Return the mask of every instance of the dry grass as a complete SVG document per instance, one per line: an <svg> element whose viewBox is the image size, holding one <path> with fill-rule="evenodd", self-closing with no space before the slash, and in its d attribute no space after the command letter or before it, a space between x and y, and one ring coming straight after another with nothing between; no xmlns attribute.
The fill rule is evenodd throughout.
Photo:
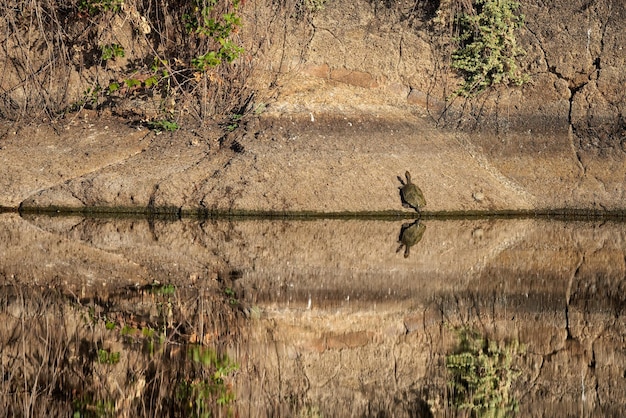
<svg viewBox="0 0 626 418"><path fill-rule="evenodd" d="M0 117L7 119L39 117L53 118L69 110L75 111L85 107L100 109L108 108L125 116L134 113L149 119L191 117L198 121L240 112L252 93L247 82L251 72L253 51L249 50L230 63L225 62L201 72L192 66L192 59L220 47L214 38L197 34L188 24L189 16L198 19L203 3L183 0L164 2L156 0L128 0L122 3L114 0L11 0L0 4ZM218 19L225 13L234 12L233 1L217 2L210 15ZM103 60L103 48L119 44L125 55ZM235 44L241 44L238 28L234 28L228 38Z"/></svg>
<svg viewBox="0 0 626 418"><path fill-rule="evenodd" d="M228 36L229 41L244 48L244 52L235 59L201 71L194 67L193 61L207 52L219 50L220 46L215 38L197 33L189 24L189 17L202 20L202 6L207 5L206 0L124 0L10 0L0 3L0 118L13 120L41 118L50 119L85 108L108 110L120 116L145 120L195 121L224 120L234 115L242 115L254 107L252 99L264 102L267 98L256 95L252 75L258 76L255 66L261 65L284 71L289 58L280 55L262 56L269 48L279 52L282 45L294 42L294 31L301 31L303 40L314 15L327 7L332 7L332 2L301 0L247 0L236 6L236 0L218 1L209 15L218 20L226 14L233 13L242 18L240 26L234 27ZM404 2L374 2L376 13L388 19L400 19L422 31L425 22L439 21L438 32L433 32L433 42L448 45L454 31L454 16L474 10L471 0L444 0L437 2L422 0ZM118 45L125 55L104 58L103 49ZM449 61L443 52L440 73L447 74ZM263 80L270 90L275 80Z"/></svg>

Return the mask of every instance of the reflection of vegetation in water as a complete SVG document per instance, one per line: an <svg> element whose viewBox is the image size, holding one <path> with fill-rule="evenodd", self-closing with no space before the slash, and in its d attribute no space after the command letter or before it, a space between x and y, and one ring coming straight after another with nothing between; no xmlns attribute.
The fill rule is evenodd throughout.
<svg viewBox="0 0 626 418"><path fill-rule="evenodd" d="M325 416L320 412L319 407L315 406L307 406L300 410L300 411L298 415L299 418L322 418Z"/></svg>
<svg viewBox="0 0 626 418"><path fill-rule="evenodd" d="M158 281L155 280L149 287L149 291L154 294L163 295L172 295L176 292L176 287L172 284L162 284Z"/></svg>
<svg viewBox="0 0 626 418"><path fill-rule="evenodd" d="M108 350L103 349L99 349L98 352L98 362L101 364L106 364L113 365L119 363L120 357L120 352L112 352Z"/></svg>
<svg viewBox="0 0 626 418"><path fill-rule="evenodd" d="M184 406L184 412L185 416L204 417L210 417L215 405L226 407L235 400L235 394L231 385L225 381L238 369L238 365L230 360L227 355L218 355L214 350L196 345L191 348L189 353L194 365L201 368L201 377L183 379L179 384L176 397Z"/></svg>
<svg viewBox="0 0 626 418"><path fill-rule="evenodd" d="M455 353L446 356L446 365L452 376L449 385L451 389L454 406L463 409L469 410L473 416L488 417L502 417L509 416L517 410L517 403L511 394L511 386L520 373L513 368L512 363L521 350L517 341L505 344L490 340L471 330L461 328L457 330L460 340L459 345Z"/></svg>
<svg viewBox="0 0 626 418"><path fill-rule="evenodd" d="M12 416L61 416L84 417L133 416L220 416L230 412L234 402L233 373L239 367L223 353L230 336L236 334L240 309L235 309L219 288L179 288L169 284L155 284L144 287L125 289L105 299L79 300L55 290L43 291L20 285L0 286L0 318L6 325L0 335L4 361L5 378L0 384L0 408Z"/></svg>
<svg viewBox="0 0 626 418"><path fill-rule="evenodd" d="M72 418L97 417L115 417L115 403L110 400L97 400L93 399L92 395L86 395L73 401L73 411Z"/></svg>

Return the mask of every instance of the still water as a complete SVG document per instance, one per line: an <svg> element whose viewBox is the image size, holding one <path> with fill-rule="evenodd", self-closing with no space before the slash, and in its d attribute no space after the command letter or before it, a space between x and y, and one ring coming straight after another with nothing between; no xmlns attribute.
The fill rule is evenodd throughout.
<svg viewBox="0 0 626 418"><path fill-rule="evenodd" d="M7 415L58 416L408 416L621 416L626 407L626 223L616 220L563 221L540 218L506 219L341 220L337 219L295 220L175 220L57 217L0 213L0 334L3 380L0 400Z"/></svg>

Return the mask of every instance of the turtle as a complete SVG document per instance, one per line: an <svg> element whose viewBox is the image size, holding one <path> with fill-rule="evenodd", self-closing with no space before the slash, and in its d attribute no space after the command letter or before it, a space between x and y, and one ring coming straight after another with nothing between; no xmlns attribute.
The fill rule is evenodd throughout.
<svg viewBox="0 0 626 418"><path fill-rule="evenodd" d="M418 243L422 238L426 227L419 219L411 223L406 223L402 225L398 240L400 245L396 251L397 254L404 246L405 249L404 254L404 258L408 258L410 254L410 248Z"/></svg>
<svg viewBox="0 0 626 418"><path fill-rule="evenodd" d="M398 178L402 184L402 187L400 187L400 194L402 202L404 207L411 207L419 212L422 207L426 206L426 201L424 197L423 193L419 187L411 181L411 176L408 170L405 174L406 178L406 182L398 176Z"/></svg>

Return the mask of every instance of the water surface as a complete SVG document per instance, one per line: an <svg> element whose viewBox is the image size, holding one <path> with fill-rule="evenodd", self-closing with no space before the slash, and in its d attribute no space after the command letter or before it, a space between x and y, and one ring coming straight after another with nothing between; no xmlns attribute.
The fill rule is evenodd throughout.
<svg viewBox="0 0 626 418"><path fill-rule="evenodd" d="M512 371L510 381L502 380L498 391L507 391L501 406L515 401L522 416L617 416L626 403L624 317L626 261L626 225L618 220L564 221L541 218L505 219L341 220L230 219L182 220L82 218L8 213L0 215L1 338L5 376L2 401L10 412L42 414L47 410L67 414L76 412L117 415L189 415L200 398L213 413L252 416L455 416L454 394L449 390L452 374L445 361L459 349L460 330L473 330L513 359L498 372ZM212 361L200 361L207 350L221 354ZM224 372L219 384L212 381L216 369ZM202 397L203 386L211 395Z"/></svg>

